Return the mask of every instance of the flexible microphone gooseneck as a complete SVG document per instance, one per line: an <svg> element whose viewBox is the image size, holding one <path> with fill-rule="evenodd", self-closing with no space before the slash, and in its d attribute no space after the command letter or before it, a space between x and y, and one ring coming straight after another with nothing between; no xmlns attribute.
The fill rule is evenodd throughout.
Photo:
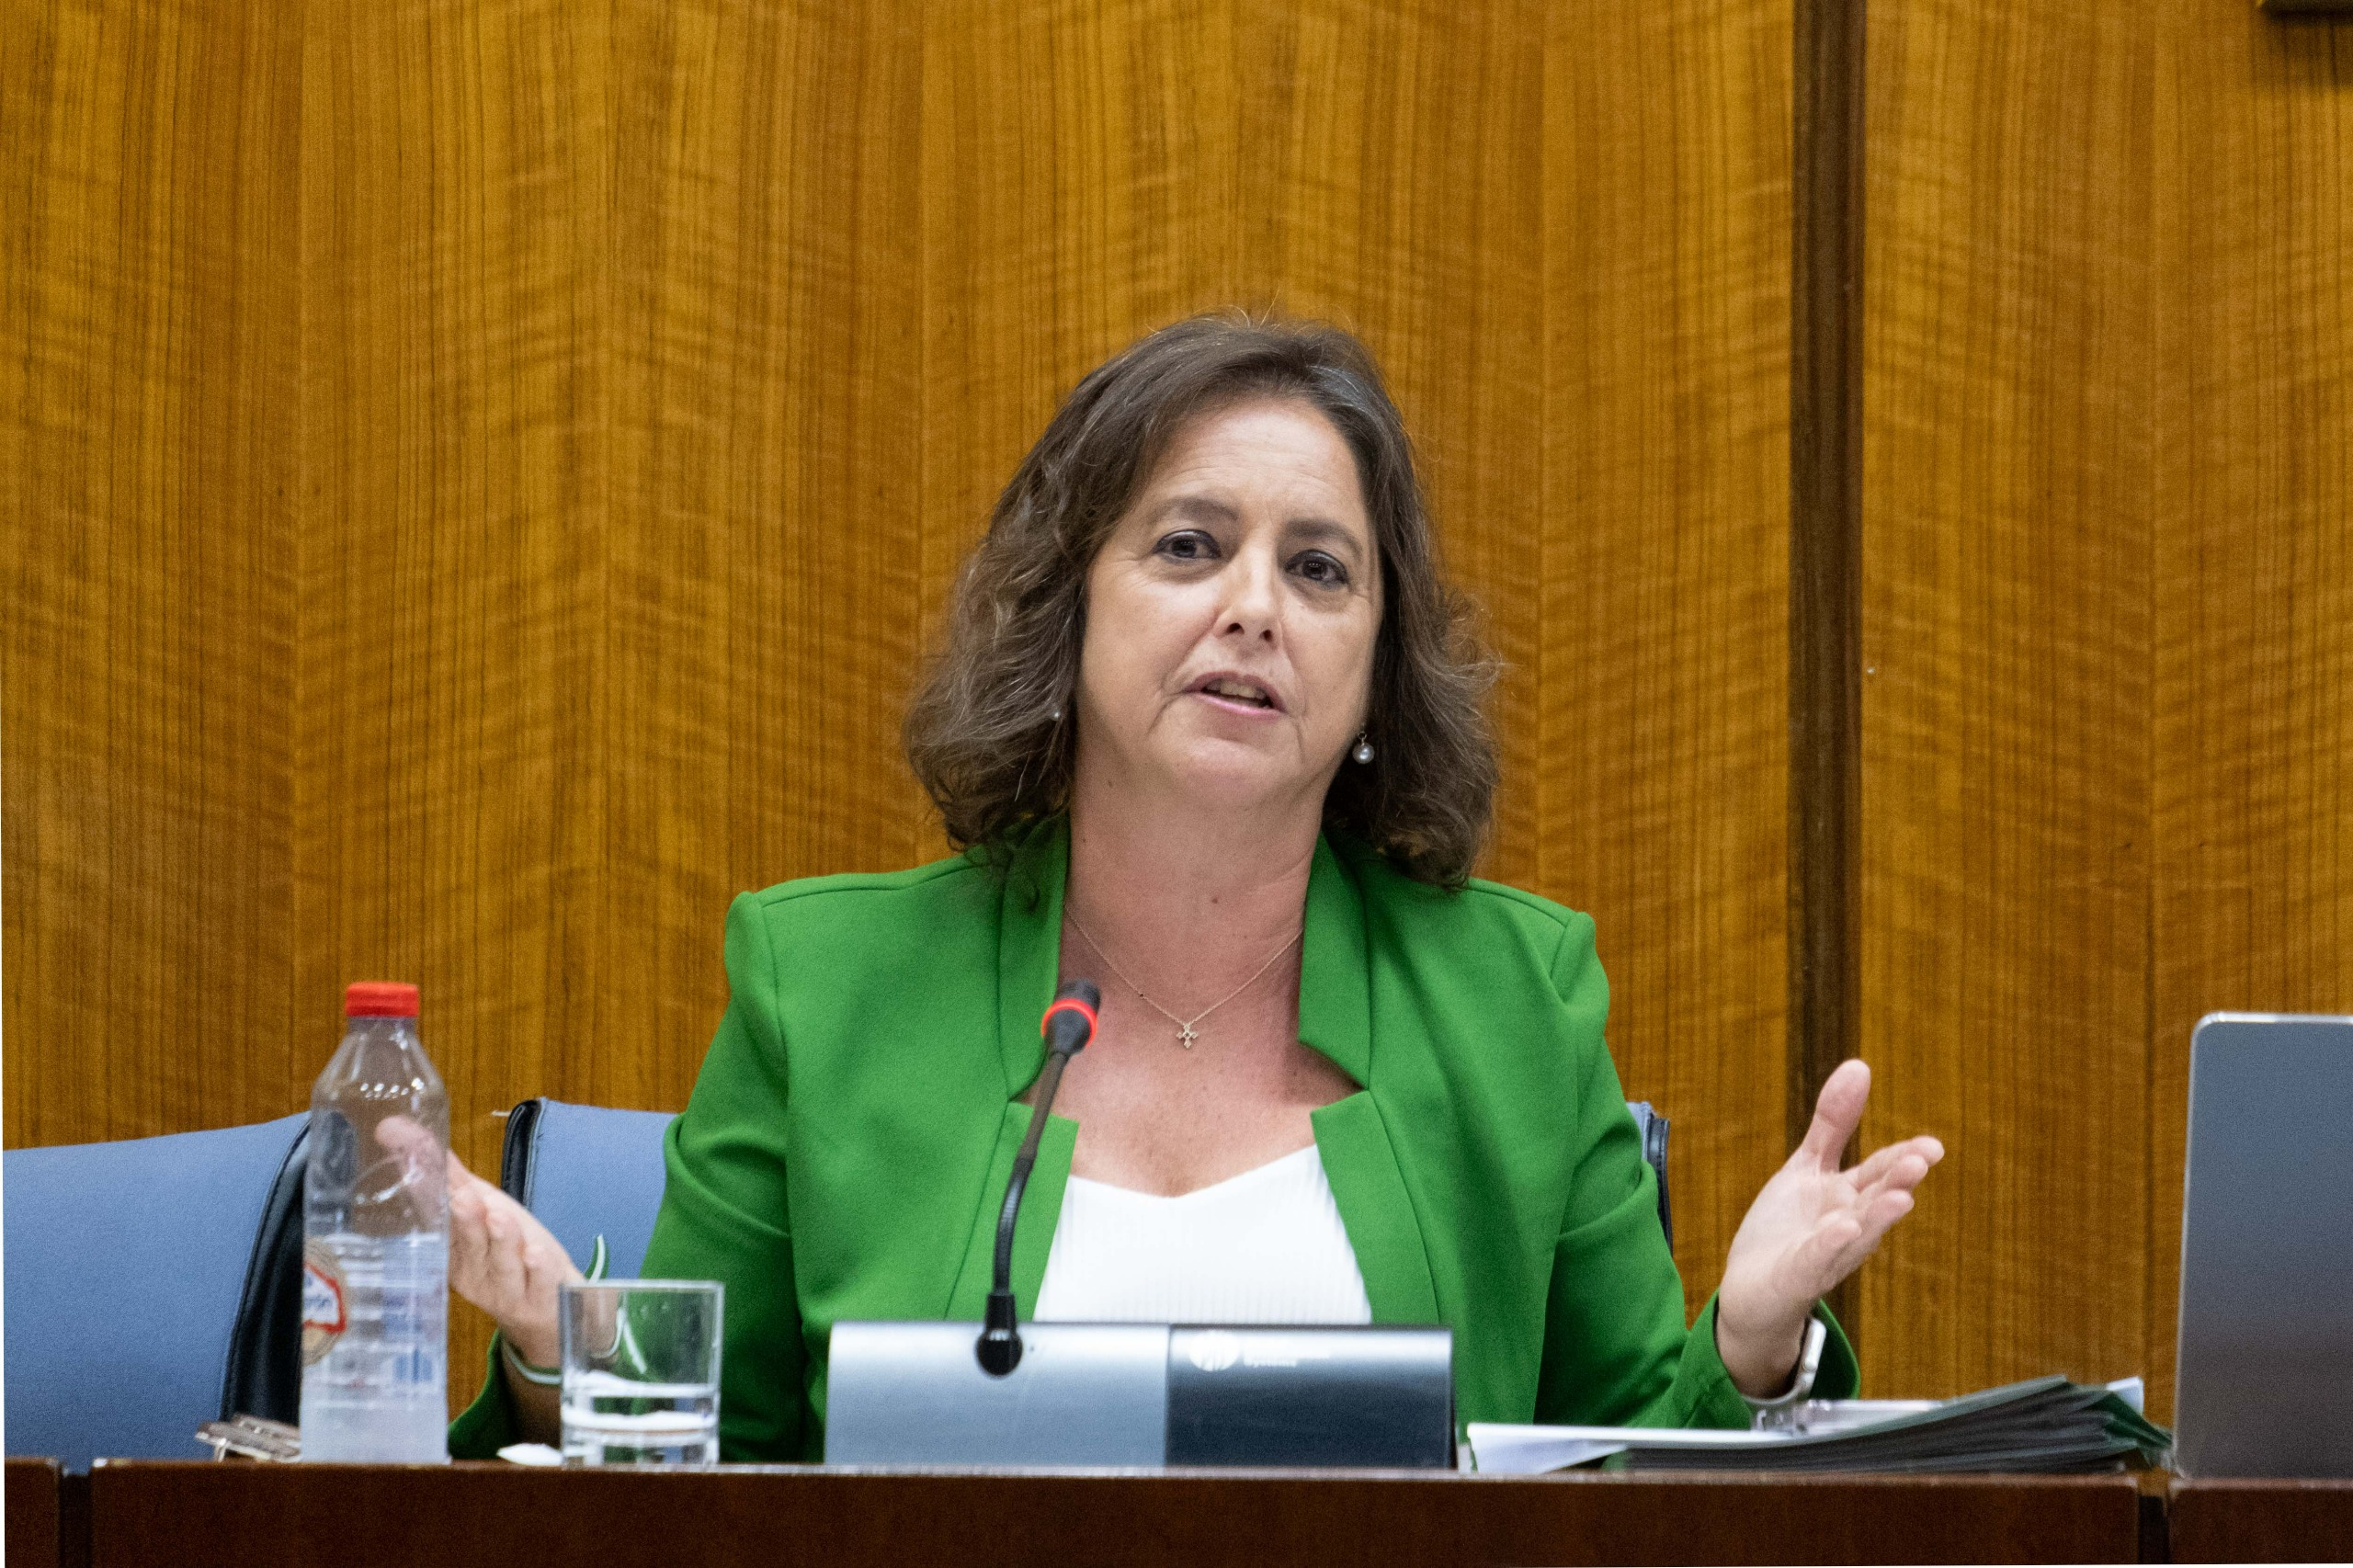
<svg viewBox="0 0 2353 1568"><path fill-rule="evenodd" d="M1101 995L1094 983L1081 979L1064 983L1040 1021L1048 1054L1039 1083L1029 1130L1017 1152L1003 1201L995 1244L993 1287L987 1300L984 1326L974 1348L981 1367L993 1377L1005 1377L1018 1366L1024 1349L1017 1327L1017 1309L1010 1281L1014 1233L1020 1206L1061 1077L1070 1059L1087 1044L1096 1028Z"/></svg>

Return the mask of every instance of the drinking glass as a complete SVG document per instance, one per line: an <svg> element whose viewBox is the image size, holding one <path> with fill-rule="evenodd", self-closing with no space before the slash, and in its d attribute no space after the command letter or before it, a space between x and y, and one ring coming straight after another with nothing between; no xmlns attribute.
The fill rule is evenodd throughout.
<svg viewBox="0 0 2353 1568"><path fill-rule="evenodd" d="M723 1286L712 1281L623 1279L566 1284L560 1290L563 1456L566 1465L708 1465L716 1461Z"/></svg>

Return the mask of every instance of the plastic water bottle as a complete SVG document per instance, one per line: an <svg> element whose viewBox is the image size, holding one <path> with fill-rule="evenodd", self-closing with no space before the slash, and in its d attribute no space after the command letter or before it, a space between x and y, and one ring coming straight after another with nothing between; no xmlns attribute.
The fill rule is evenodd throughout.
<svg viewBox="0 0 2353 1568"><path fill-rule="evenodd" d="M347 1029L341 1045L313 1088L306 1188L301 1432L304 1460L404 1463L446 1462L448 1215L446 1177L449 1119L446 1093L418 1039L416 987L392 983L360 983L346 991Z"/></svg>

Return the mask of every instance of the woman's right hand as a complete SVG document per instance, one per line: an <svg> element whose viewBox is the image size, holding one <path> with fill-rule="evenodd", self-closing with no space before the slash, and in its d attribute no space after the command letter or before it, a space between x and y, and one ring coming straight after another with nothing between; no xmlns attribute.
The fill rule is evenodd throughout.
<svg viewBox="0 0 2353 1568"><path fill-rule="evenodd" d="M538 1366L554 1366L559 1359L558 1287L584 1278L559 1242L530 1212L494 1185L475 1176L452 1152L446 1154L450 1288L494 1319L517 1357ZM379 1125L378 1139L404 1157L415 1158L436 1142L430 1131L404 1117L392 1117Z"/></svg>
<svg viewBox="0 0 2353 1568"><path fill-rule="evenodd" d="M450 1287L496 1320L517 1358L534 1365L552 1367L559 1361L558 1286L585 1278L562 1245L538 1219L498 1187L473 1175L452 1153L449 1157Z"/></svg>

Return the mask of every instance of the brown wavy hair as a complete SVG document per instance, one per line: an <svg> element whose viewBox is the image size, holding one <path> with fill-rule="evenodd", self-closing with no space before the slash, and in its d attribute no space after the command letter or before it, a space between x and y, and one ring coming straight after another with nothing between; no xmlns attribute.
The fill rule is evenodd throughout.
<svg viewBox="0 0 2353 1568"><path fill-rule="evenodd" d="M967 561L955 591L943 648L929 668L903 724L906 756L958 847L998 858L1028 825L1067 808L1075 757L1075 689L1086 623L1085 580L1099 549L1185 421L1248 398L1298 398L1327 417L1353 452L1383 577L1384 608L1376 641L1366 730L1376 752L1370 766L1344 763L1325 798L1324 823L1365 840L1411 879L1453 888L1466 880L1490 824L1498 762L1482 703L1496 671L1472 630L1469 604L1442 578L1407 436L1371 356L1353 335L1332 325L1208 314L1179 322L1145 336L1081 380L996 501L986 536Z"/></svg>

